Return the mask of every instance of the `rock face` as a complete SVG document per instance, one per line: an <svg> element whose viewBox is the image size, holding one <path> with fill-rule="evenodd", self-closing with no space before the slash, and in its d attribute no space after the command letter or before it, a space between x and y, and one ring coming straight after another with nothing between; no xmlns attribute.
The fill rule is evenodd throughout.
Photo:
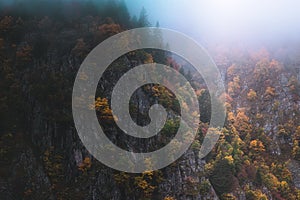
<svg viewBox="0 0 300 200"><path fill-rule="evenodd" d="M42 162L40 166L36 166L35 176L39 176L39 181L34 183L41 188L30 187L30 191L36 191L27 195L30 197L36 197L33 195L41 195L42 188L45 187L48 195L52 198L57 199L61 198L86 199L91 199L95 200L102 199L126 199L130 200L135 199L141 199L141 188L137 188L135 184L125 188L116 182L115 174L118 173L103 165L94 159L91 159L91 167L84 171L79 169L86 157L91 158L91 157L80 141L73 126L64 126L54 121L46 121L41 106L36 102L31 115L31 132L28 133L28 137L36 152L37 158L35 158L30 148L24 147L25 152L23 156L22 161L16 162L30 173L31 168L36 165L31 161L36 159ZM154 184L155 189L151 195L150 199L163 199L167 197L178 199L188 199L192 200L201 199L219 199L210 184L208 179L204 177L204 169L205 161L198 159L197 152L190 149L177 163L162 170L161 175L162 181ZM129 148L134 148L134 145L140 145L135 141L129 141ZM146 102L145 94L141 93L137 97L138 99L142 98ZM127 138L113 137L114 140L124 140ZM51 199L43 196L36 196L40 199ZM27 174L26 178L30 178L28 182L32 182L32 177ZM49 162L45 160L46 155L48 158ZM112 129L110 135L116 130ZM57 159L60 155L62 159ZM26 161L26 155L29 160Z"/></svg>
<svg viewBox="0 0 300 200"><path fill-rule="evenodd" d="M49 191L52 185L50 180L42 164L34 151L28 144L24 143L25 139L20 136L4 135L1 139L6 142L9 147L4 158L5 158L5 162L1 162L2 168L2 172L0 184L1 189L1 193L0 195L1 199L19 199L25 197L35 199L55 199L55 195Z"/></svg>
<svg viewBox="0 0 300 200"><path fill-rule="evenodd" d="M214 190L210 185L208 179L202 176L204 169L205 161L203 160L197 159L197 155L194 151L190 151L181 158L176 167L169 167L165 169L166 177L166 181L160 184L159 188L162 194L167 194L176 198L177 199L188 199L192 200L201 199L211 199L215 200L219 199L216 194ZM209 184L205 188L203 187L205 184Z"/></svg>
<svg viewBox="0 0 300 200"><path fill-rule="evenodd" d="M16 148L10 163L6 163L7 176L1 176L1 199L59 199L63 198L100 200L101 199L126 199L130 200L135 199L141 199L141 190L134 185L124 189L121 185L117 183L114 174L118 173L103 165L94 159L91 160L92 166L85 171L79 170L79 165L83 163L85 158L90 156L81 143L74 128L68 126L64 131L55 123L44 121L39 109L37 107L32 118L32 132L28 132L27 139L22 138L18 138L18 141L26 141L21 146L17 141L12 148ZM218 199L207 178L203 177L205 161L198 159L197 152L189 150L177 163L162 170L161 175L163 180L155 185L156 188L152 195L152 199L162 199L166 197L172 197L175 199L187 199L191 200L202 199ZM7 140L15 140L16 136L12 136Z"/></svg>
<svg viewBox="0 0 300 200"><path fill-rule="evenodd" d="M288 167L291 172L293 176L293 180L295 187L297 187L299 190L300 186L300 165L298 161L294 160L290 160L288 164Z"/></svg>
<svg viewBox="0 0 300 200"><path fill-rule="evenodd" d="M117 178L121 173L106 167L91 156L82 144L73 125L71 109L70 110L72 86L75 76L84 56L82 56L86 49L90 50L94 44L86 45L83 39L76 40L81 37L75 29L62 28L44 52L42 56L37 58L33 56L28 64L30 68L25 68L20 79L25 104L28 110L26 114L26 128L22 131L12 131L1 138L3 149L8 150L3 155L3 166L1 166L0 191L0 199L8 200L19 199L55 199L72 199L101 200L112 199L116 200L161 199L193 200L204 199L219 199L204 174L205 161L198 159L197 152L191 149L177 162L153 175L125 174L124 181ZM145 112L144 104L148 104L145 92L138 92L135 98L138 103L141 113ZM33 31L24 36L27 44L34 44L41 37L40 33ZM113 141L121 141L125 139L117 135L116 130L112 129L108 131ZM135 141L128 141L127 149L135 149L134 145L145 145ZM118 72L111 72L111 79L119 78ZM129 66L131 61L125 61ZM148 185L143 186L144 180ZM150 142L149 146L156 146ZM42 37L47 36L43 32ZM139 178L145 176L145 180ZM136 63L141 63L140 59Z"/></svg>

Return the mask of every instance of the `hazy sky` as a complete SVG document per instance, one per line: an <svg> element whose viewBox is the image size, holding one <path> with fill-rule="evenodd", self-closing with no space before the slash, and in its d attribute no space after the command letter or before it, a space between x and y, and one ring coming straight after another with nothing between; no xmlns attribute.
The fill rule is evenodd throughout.
<svg viewBox="0 0 300 200"><path fill-rule="evenodd" d="M198 40L213 38L228 40L228 39L259 40L271 40L294 39L300 39L300 0L125 0L131 13L138 16L143 6L146 8L150 20L153 25L159 20L161 27L174 29L184 33ZM11 2L14 0L0 0L2 2ZM93 0L96 1L106 1L104 0ZM68 2L73 0L64 0Z"/></svg>
<svg viewBox="0 0 300 200"><path fill-rule="evenodd" d="M126 0L129 10L138 16L142 7L145 7L151 22L155 26L155 21L159 21L162 27L171 28L185 33L196 38L218 38L231 39L235 38L254 39L260 40L263 39L283 39L300 38L300 0Z"/></svg>

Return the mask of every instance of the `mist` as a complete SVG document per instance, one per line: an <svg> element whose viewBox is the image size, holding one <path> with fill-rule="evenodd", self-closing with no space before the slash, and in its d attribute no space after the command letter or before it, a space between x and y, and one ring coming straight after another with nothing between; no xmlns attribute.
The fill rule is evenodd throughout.
<svg viewBox="0 0 300 200"><path fill-rule="evenodd" d="M300 32L300 2L291 0L281 0L275 1L267 0L263 1L255 0L226 0L228 1L216 0L207 1L201 0L192 0L187 2L180 0L167 0L163 1L153 0L146 0L142 1L136 0L126 0L132 13L138 13L138 9L145 7L149 14L151 21L159 21L162 27L171 28L185 33L193 37L198 38L230 41L235 40L250 40L254 42L265 41L271 41L273 42L287 40L298 40Z"/></svg>
<svg viewBox="0 0 300 200"><path fill-rule="evenodd" d="M261 1L257 0L229 0L225 1L221 0L192 0L188 1L178 0L166 0L162 1L156 0L123 0L126 4L131 17L139 17L142 8L146 9L150 25L154 26L158 21L161 28L168 28L182 32L199 41L213 41L232 42L239 41L255 43L265 42L269 43L298 41L300 38L300 2L292 0L280 0L276 1L268 0ZM8 7L14 3L27 2L24 0L5 0L0 2L0 7ZM48 2L58 3L65 2L79 2L72 0L56 0ZM103 0L94 0L93 2L100 4L109 1ZM30 9L31 5L26 5L23 9ZM37 1L29 2L46 2L47 0ZM81 2L89 2L89 0L81 0ZM47 13L56 11L46 10Z"/></svg>

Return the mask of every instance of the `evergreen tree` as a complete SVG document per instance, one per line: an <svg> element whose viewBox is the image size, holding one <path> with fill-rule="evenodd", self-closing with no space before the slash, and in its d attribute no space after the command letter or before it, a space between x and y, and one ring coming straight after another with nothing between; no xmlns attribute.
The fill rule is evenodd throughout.
<svg viewBox="0 0 300 200"><path fill-rule="evenodd" d="M123 0L119 3L118 8L117 22L123 27L128 27L130 24L130 15L126 4L124 0Z"/></svg>
<svg viewBox="0 0 300 200"><path fill-rule="evenodd" d="M148 19L148 17L146 9L143 7L140 13L139 19L138 22L138 26L141 27L146 27L151 25Z"/></svg>

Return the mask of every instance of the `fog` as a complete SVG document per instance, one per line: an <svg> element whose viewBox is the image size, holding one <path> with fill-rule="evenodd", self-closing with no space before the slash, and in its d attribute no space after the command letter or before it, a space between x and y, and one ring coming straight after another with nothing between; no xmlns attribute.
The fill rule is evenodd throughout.
<svg viewBox="0 0 300 200"><path fill-rule="evenodd" d="M185 33L196 38L230 40L246 40L259 41L263 40L270 41L295 40L300 38L300 1L292 0L225 0L191 0L187 1L179 0L166 0L162 1L156 0L127 0L128 6L132 13L137 13L144 6L148 12L151 22L159 21L162 27L171 28Z"/></svg>
<svg viewBox="0 0 300 200"><path fill-rule="evenodd" d="M294 0L187 0L124 0L132 17L135 15L138 17L141 10L144 6L148 14L149 20L153 26L159 20L160 27L173 29L184 33L198 40L204 41L209 40L233 41L238 40L256 42L266 41L270 42L287 41L292 41L300 39L300 1ZM13 2L25 1L27 0L0 0L0 5L7 5ZM96 2L104 2L107 0L93 0ZM63 0L53 0L59 2ZM44 0L35 0L40 2ZM81 0L85 2L90 0ZM65 0L66 1L75 1L73 0Z"/></svg>

